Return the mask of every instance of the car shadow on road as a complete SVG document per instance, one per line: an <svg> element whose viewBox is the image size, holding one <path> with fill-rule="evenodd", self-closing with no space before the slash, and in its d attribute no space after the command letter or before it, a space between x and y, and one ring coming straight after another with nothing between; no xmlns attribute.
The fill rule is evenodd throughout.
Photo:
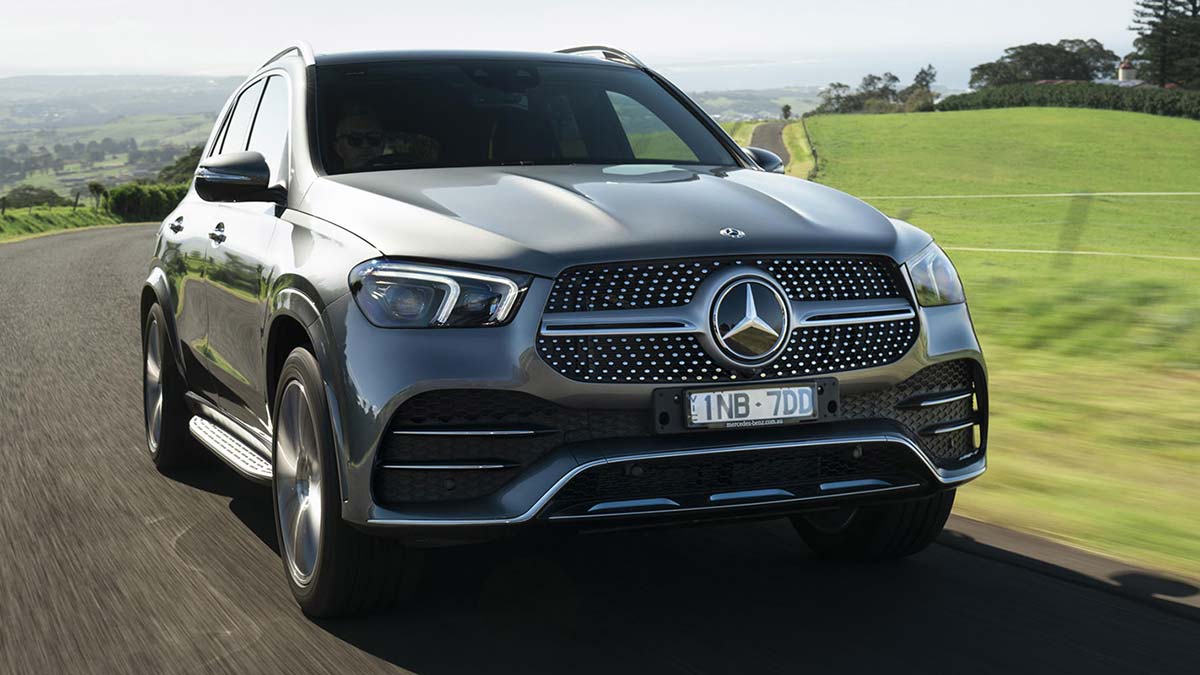
<svg viewBox="0 0 1200 675"><path fill-rule="evenodd" d="M391 611L350 619L313 622L328 633L391 664L419 673L500 672L794 672L893 670L900 662L910 669L947 670L944 652L969 653L975 672L1012 672L1034 660L1046 668L1058 663L1070 672L1185 671L1187 646L1179 631L1196 629L1200 611L1160 600L1157 596L1186 597L1200 592L1193 585L1133 571L1110 584L948 531L941 542L915 558L889 564L832 563L814 559L785 520L686 528L587 534L566 539L528 536L484 544L426 551L419 588ZM230 497L230 510L266 545L277 551L268 492L223 469L174 476L190 486ZM1114 611L1142 613L1137 619L1113 621ZM1137 602L1123 602L1119 595L1134 596Z"/></svg>

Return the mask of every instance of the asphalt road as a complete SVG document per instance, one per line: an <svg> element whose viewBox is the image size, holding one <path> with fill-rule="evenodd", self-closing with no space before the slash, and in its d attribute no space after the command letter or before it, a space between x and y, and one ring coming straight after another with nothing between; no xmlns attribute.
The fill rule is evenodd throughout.
<svg viewBox="0 0 1200 675"><path fill-rule="evenodd" d="M751 141L752 146L768 150L778 155L786 167L790 162L790 154L783 140L782 132L787 123L782 121L769 121L761 124L754 128Z"/></svg>
<svg viewBox="0 0 1200 675"><path fill-rule="evenodd" d="M522 672L791 673L898 670L932 672L1200 672L1200 603L1196 586L962 519L928 553L893 566L833 565L813 560L783 522L580 537L554 548L524 541L435 552L428 557L424 584L406 605L390 613L349 621L312 623L300 614L287 593L274 543L268 493L219 466L164 477L154 469L142 446L137 299L153 230L137 227L71 233L0 246L0 649L0 672L362 672L408 670L423 673Z"/></svg>

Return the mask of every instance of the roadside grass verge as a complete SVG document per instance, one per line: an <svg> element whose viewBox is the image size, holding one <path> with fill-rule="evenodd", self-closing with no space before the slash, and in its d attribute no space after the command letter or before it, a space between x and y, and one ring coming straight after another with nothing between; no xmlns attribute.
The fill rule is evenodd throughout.
<svg viewBox="0 0 1200 675"><path fill-rule="evenodd" d="M740 147L746 147L750 145L754 130L762 121L737 121L735 122L723 122L719 124L733 139Z"/></svg>
<svg viewBox="0 0 1200 675"><path fill-rule="evenodd" d="M991 398L990 471L960 493L956 509L980 519L1049 536L1116 557L1200 579L1200 540L1194 534L1200 504L1200 265L1199 261L951 250L967 290L973 318L988 360ZM1082 192L1180 192L1200 190L1200 122L1110 111L1023 108L934 114L818 116L807 120L821 160L819 181L854 194L897 197L869 200L884 212L922 226L948 247L1112 252L1200 258L1200 196L905 200L904 195L1016 194Z"/></svg>
<svg viewBox="0 0 1200 675"><path fill-rule="evenodd" d="M784 143L790 153L790 161L786 169L786 174L800 178L807 179L815 168L810 147L804 131L804 124L801 120L784 127L782 134Z"/></svg>
<svg viewBox="0 0 1200 675"><path fill-rule="evenodd" d="M82 206L77 209L69 207L39 207L14 209L10 208L0 219L0 242L8 241L60 230L75 229L101 225L115 225L123 222L119 217L107 211Z"/></svg>

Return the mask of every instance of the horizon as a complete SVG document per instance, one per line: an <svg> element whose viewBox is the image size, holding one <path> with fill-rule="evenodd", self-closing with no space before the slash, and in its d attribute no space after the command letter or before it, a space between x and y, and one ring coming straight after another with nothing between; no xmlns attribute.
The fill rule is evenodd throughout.
<svg viewBox="0 0 1200 675"><path fill-rule="evenodd" d="M1006 47L1033 42L1053 43L1066 38L1095 38L1121 57L1132 49L1134 35L1129 29L1134 0L1017 0L1001 5L983 0L847 1L832 7L814 1L766 2L750 12L771 18L760 26L747 14L745 29L731 30L727 5L669 0L648 6L627 0L615 0L604 13L544 0L527 0L501 9L478 0L457 3L452 7L400 8L380 0L341 3L335 8L315 5L297 13L293 2L286 12L260 7L249 10L228 0L215 0L202 7L162 7L148 0L133 0L117 16L103 4L72 2L53 6L21 6L10 12L0 34L0 78L25 76L118 75L245 77L268 56L300 36L306 36L317 52L356 51L381 47L395 49L458 48L549 51L571 44L609 44L630 50L687 91L821 87L836 81L854 85L867 73L893 72L905 81L927 63L938 68L938 83L953 90L966 88L971 67L1000 57ZM255 41L213 38L228 27L228 17L242 15L260 31ZM347 23L346 17L371 16L368 23ZM687 17L687 30L665 30L678 24L680 17ZM418 27L408 35L396 30L397 25ZM70 26L60 24L64 11L73 17ZM100 35L119 36L120 40L99 41ZM53 32L61 37L49 43L44 36Z"/></svg>

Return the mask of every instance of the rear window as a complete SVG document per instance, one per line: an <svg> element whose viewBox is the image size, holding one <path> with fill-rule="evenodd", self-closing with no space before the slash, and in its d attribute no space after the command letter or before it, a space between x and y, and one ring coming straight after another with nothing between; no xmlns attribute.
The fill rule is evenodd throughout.
<svg viewBox="0 0 1200 675"><path fill-rule="evenodd" d="M636 69L602 64L568 64L532 61L482 60L474 61L400 62L323 66L317 68L317 107L318 141L325 170L330 174L403 168L508 165L657 163L734 166L735 160L701 121L647 74Z"/></svg>

